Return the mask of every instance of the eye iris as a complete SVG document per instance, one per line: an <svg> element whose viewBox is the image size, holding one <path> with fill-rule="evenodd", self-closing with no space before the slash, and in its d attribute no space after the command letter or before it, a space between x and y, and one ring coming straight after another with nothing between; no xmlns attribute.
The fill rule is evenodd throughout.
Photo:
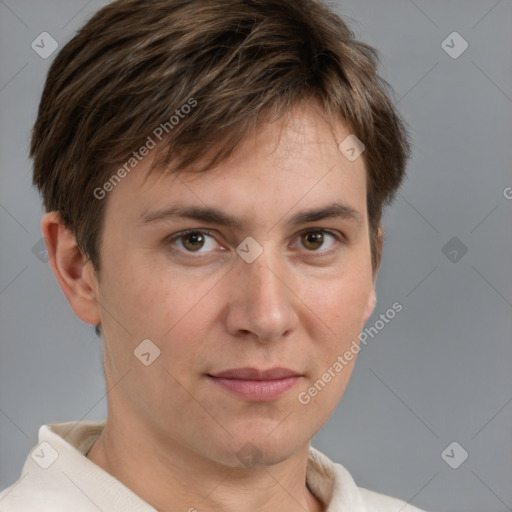
<svg viewBox="0 0 512 512"><path fill-rule="evenodd" d="M324 236L322 232L310 232L303 235L302 239L305 247L309 249L317 249L322 246L324 240Z"/></svg>
<svg viewBox="0 0 512 512"><path fill-rule="evenodd" d="M183 236L183 244L186 249L192 251L196 251L201 248L204 244L205 240L203 234L198 232L193 232Z"/></svg>

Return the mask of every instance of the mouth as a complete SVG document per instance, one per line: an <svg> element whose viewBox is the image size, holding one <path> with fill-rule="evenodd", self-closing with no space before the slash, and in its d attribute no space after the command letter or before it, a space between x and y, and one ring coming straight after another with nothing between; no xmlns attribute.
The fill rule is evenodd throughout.
<svg viewBox="0 0 512 512"><path fill-rule="evenodd" d="M263 402L275 400L291 389L303 377L300 373L286 368L279 367L266 370L262 370L254 368L242 368L232 369L213 374L207 374L207 378L212 382L227 391L245 400L255 402Z"/></svg>

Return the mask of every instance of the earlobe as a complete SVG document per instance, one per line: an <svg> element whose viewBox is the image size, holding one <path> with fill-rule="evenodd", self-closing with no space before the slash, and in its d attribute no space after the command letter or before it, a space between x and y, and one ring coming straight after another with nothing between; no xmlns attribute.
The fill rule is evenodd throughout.
<svg viewBox="0 0 512 512"><path fill-rule="evenodd" d="M371 292L369 295L363 317L363 323L367 323L366 322L372 314L376 304L376 294L374 289L373 288Z"/></svg>
<svg viewBox="0 0 512 512"><path fill-rule="evenodd" d="M100 320L98 304L96 300L97 289L95 275L90 262L77 246L75 237L71 231L65 226L59 213L54 211L46 213L43 217L41 225L47 248L50 265L55 276L72 309L79 318L85 322L93 324L100 324Z"/></svg>

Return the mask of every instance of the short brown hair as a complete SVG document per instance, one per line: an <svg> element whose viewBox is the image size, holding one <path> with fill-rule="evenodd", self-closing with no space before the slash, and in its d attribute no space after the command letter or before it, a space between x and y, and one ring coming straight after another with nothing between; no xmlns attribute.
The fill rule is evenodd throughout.
<svg viewBox="0 0 512 512"><path fill-rule="evenodd" d="M204 170L227 159L266 115L276 119L302 100L318 99L327 114L341 117L352 133L365 144L364 161L367 173L367 203L373 262L375 266L376 234L381 221L383 207L391 201L403 178L410 149L407 130L390 98L391 88L377 73L378 51L357 39L341 18L318 0L117 0L98 11L56 57L49 70L32 136L30 154L34 161L34 183L42 194L46 211L59 211L65 224L75 235L78 245L96 269L100 268L99 243L106 201L97 200L94 191L108 181L114 169L131 158L134 151L144 145L157 126L170 119L182 105L195 101L194 111L165 131L165 151L159 150L156 164L169 172L185 170L208 152L213 155Z"/></svg>

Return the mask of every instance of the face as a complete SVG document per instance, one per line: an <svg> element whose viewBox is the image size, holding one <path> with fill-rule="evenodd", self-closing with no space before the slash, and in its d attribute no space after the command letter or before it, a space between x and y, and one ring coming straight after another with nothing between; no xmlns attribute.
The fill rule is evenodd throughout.
<svg viewBox="0 0 512 512"><path fill-rule="evenodd" d="M108 194L100 251L101 269L95 287L105 344L105 367L109 392L109 414L142 424L160 443L189 450L195 455L229 466L241 466L246 455L257 457L260 464L275 464L288 458L301 446L306 445L328 418L345 390L355 359L345 361L340 371L336 363L354 343L373 307L374 294L366 202L365 166L361 157L351 162L336 147L350 133L339 121L329 125L312 107L300 106L275 123L262 125L232 158L207 172L145 175L152 159L150 154Z"/></svg>

